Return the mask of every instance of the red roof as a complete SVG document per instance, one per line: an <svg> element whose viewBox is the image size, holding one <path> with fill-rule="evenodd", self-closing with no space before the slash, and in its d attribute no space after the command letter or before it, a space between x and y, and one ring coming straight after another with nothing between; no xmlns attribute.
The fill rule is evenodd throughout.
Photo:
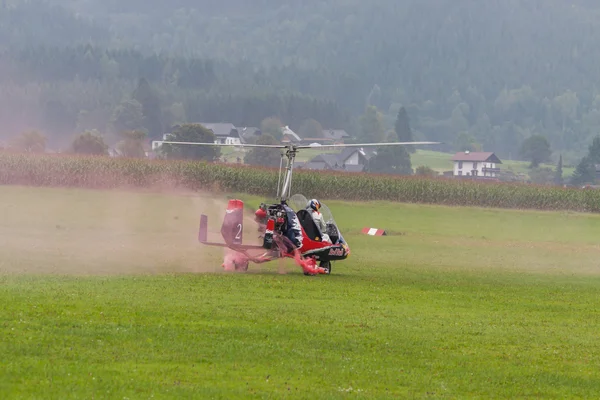
<svg viewBox="0 0 600 400"><path fill-rule="evenodd" d="M496 155L492 152L458 152L453 156L452 161L464 161L487 162L492 162L501 164L501 162Z"/></svg>

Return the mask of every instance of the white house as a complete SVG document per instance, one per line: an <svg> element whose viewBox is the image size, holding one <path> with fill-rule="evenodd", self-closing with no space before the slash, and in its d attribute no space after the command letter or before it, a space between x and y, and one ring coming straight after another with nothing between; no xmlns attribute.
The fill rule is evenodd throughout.
<svg viewBox="0 0 600 400"><path fill-rule="evenodd" d="M457 153L453 156L452 160L454 164L453 176L460 176L491 177L496 177L500 171L500 168L496 165L502 163L498 157L492 152L472 152L466 151Z"/></svg>
<svg viewBox="0 0 600 400"><path fill-rule="evenodd" d="M206 128L212 131L215 136L215 144L241 144L240 134L237 128L231 123L203 123L199 123Z"/></svg>
<svg viewBox="0 0 600 400"><path fill-rule="evenodd" d="M213 132L215 136L214 144L241 144L240 134L237 128L233 124L229 123L199 123L203 126ZM152 151L156 151L163 143L163 142L168 140L170 133L163 133L163 141L156 141L152 141Z"/></svg>

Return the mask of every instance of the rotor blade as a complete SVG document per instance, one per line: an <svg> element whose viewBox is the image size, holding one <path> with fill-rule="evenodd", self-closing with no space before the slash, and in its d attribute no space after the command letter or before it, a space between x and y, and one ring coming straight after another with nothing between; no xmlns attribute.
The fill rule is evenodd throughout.
<svg viewBox="0 0 600 400"><path fill-rule="evenodd" d="M309 148L313 149L328 148L356 147L378 147L394 145L426 145L443 144L443 142L390 142L386 143L371 143L353 144L355 143L349 144L337 144L327 145L327 144L316 146L305 145L303 146L296 146L296 148L301 149L305 149Z"/></svg>
<svg viewBox="0 0 600 400"><path fill-rule="evenodd" d="M247 144L229 144L211 143L189 142L162 141L159 142L166 144L183 144L190 145L213 146L218 146L241 147L248 147L271 148L275 148L284 149L288 147L284 145L269 145Z"/></svg>

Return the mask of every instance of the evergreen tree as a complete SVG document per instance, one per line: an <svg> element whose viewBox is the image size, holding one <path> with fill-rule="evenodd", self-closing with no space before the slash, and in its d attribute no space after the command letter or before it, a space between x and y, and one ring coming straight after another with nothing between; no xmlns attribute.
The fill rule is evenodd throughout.
<svg viewBox="0 0 600 400"><path fill-rule="evenodd" d="M414 141L412 133L410 126L408 115L405 108L401 107L397 115L397 118L395 124L395 131L400 142L407 142ZM415 153L416 151L413 145L408 145L410 146L406 146L406 150L410 153Z"/></svg>
<svg viewBox="0 0 600 400"><path fill-rule="evenodd" d="M404 175L410 175L413 173L410 155L404 145L396 145L377 148L377 155L370 159L367 166L367 171L373 173L395 174ZM387 137L387 142L398 142L397 135L392 131Z"/></svg>
<svg viewBox="0 0 600 400"><path fill-rule="evenodd" d="M600 135L597 135L593 140L591 145L588 148L588 154L581 160L572 176L571 183L576 184L592 183L596 181L596 165L600 163Z"/></svg>
<svg viewBox="0 0 600 400"><path fill-rule="evenodd" d="M559 157L559 159L555 172L554 181L556 185L563 185L563 168L562 153Z"/></svg>
<svg viewBox="0 0 600 400"><path fill-rule="evenodd" d="M158 96L150 86L148 82L145 78L141 78L136 89L133 91L133 98L142 105L142 111L144 119L144 126L147 130L151 139L161 139L163 132L163 127L161 111L160 100Z"/></svg>
<svg viewBox="0 0 600 400"><path fill-rule="evenodd" d="M367 142L382 142L385 132L385 128L383 118L383 114L374 106L367 106L363 115L359 118L360 132L360 140Z"/></svg>

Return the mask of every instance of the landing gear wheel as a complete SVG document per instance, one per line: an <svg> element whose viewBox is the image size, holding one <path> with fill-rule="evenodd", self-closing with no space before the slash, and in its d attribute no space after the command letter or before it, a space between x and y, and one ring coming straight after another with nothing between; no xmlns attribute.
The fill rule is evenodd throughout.
<svg viewBox="0 0 600 400"><path fill-rule="evenodd" d="M246 272L247 271L249 266L249 262L245 261L247 262L234 263L235 272L236 271Z"/></svg>
<svg viewBox="0 0 600 400"><path fill-rule="evenodd" d="M319 265L320 267L325 269L327 271L326 274L331 274L331 262L329 261L321 261Z"/></svg>

